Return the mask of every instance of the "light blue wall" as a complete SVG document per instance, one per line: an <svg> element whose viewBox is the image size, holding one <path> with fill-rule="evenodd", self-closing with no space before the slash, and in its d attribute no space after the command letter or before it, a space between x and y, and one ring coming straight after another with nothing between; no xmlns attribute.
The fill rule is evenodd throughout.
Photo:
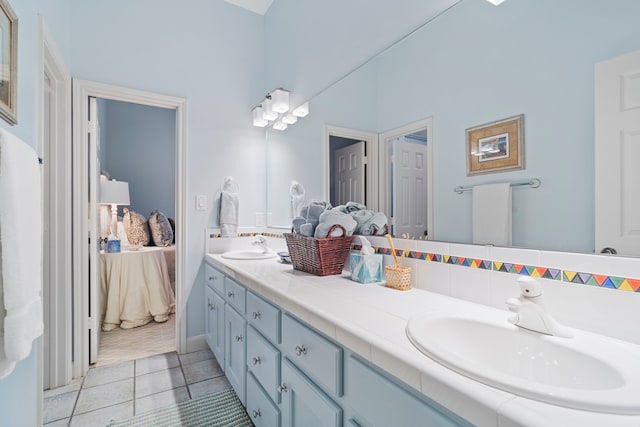
<svg viewBox="0 0 640 427"><path fill-rule="evenodd" d="M167 0L112 0L108 2L97 0L71 0L72 74L78 78L183 97L187 99L187 153L186 230L187 246L186 285L190 293L186 311L188 336L204 333L202 262L205 227L216 225L217 215L214 204L225 176L233 176L240 186L240 224L253 225L255 212L265 212L265 151L264 130L251 127L251 107L264 96L264 26L263 17L222 1L194 0L179 3ZM195 211L195 196L208 195L209 205L207 211Z"/></svg>
<svg viewBox="0 0 640 427"><path fill-rule="evenodd" d="M39 72L40 51L39 46L39 15L41 15L63 58L69 58L68 5L66 1L53 2L42 0L15 0L9 2L18 17L18 25L17 104L17 113L18 125L10 126L0 119L0 127L9 130L35 149L37 145L39 112L40 104L38 100L41 86L41 78ZM40 350L40 339L33 345L31 355L25 360L18 362L15 371L0 382L0 424L21 427L31 427L37 425L39 403L38 398L39 377L38 354Z"/></svg>
<svg viewBox="0 0 640 427"><path fill-rule="evenodd" d="M174 110L109 100L105 102L105 122L100 122L101 130L106 128L106 138L101 138L102 151L106 152L105 163L102 168L110 173L112 179L129 182L130 199L131 203L128 208L148 218L153 211L158 210L168 217L175 218L175 130L176 114ZM122 206L118 210L122 215Z"/></svg>

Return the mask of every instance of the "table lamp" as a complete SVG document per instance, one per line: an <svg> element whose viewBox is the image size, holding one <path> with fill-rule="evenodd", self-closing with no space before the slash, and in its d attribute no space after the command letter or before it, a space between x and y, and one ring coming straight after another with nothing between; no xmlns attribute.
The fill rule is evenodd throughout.
<svg viewBox="0 0 640 427"><path fill-rule="evenodd" d="M117 221L117 205L130 205L129 192L129 186L128 182L112 180L110 181L102 181L100 184L100 204L111 204L111 226L109 240L118 240Z"/></svg>

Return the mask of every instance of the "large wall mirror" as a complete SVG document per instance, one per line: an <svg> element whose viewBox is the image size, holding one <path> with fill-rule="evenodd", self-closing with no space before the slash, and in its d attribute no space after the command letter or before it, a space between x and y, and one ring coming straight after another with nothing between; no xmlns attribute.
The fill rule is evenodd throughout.
<svg viewBox="0 0 640 427"><path fill-rule="evenodd" d="M270 225L287 226L291 223L289 189L292 181L303 183L308 198L324 199L329 197L327 186L328 161L326 131L328 126L382 135L427 119L431 128L426 143L429 148L430 190L427 206L431 211L429 237L435 240L470 243L472 238L472 199L470 193L456 194L455 187L497 182L517 182L537 178L543 185L535 189L525 187L513 189L513 246L579 252L594 252L594 206L594 65L600 62L640 48L640 30L636 17L640 15L640 3L635 0L600 1L566 0L509 0L497 8L481 0L462 0L457 5L311 99L309 115L284 131L267 130L267 211L271 213ZM524 169L467 176L465 130L474 127L520 114L524 115ZM387 178L383 169L389 152L377 142L377 175L367 184L374 185L380 196L370 208L388 211L390 206L383 196Z"/></svg>

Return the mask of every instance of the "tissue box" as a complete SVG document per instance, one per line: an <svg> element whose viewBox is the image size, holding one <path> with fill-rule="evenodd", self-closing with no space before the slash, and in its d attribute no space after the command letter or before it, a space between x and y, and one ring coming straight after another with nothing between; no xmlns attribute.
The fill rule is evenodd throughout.
<svg viewBox="0 0 640 427"><path fill-rule="evenodd" d="M361 283L370 283L382 281L382 268L383 256L379 254L363 255L353 251L350 255L351 279Z"/></svg>

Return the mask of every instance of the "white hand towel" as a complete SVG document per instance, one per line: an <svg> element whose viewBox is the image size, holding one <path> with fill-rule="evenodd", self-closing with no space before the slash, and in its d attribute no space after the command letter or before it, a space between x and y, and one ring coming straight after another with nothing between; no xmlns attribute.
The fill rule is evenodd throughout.
<svg viewBox="0 0 640 427"><path fill-rule="evenodd" d="M219 219L222 237L236 237L237 233L239 202L239 195L236 193L222 190L220 198L220 212Z"/></svg>
<svg viewBox="0 0 640 427"><path fill-rule="evenodd" d="M37 155L32 148L10 133L0 129L0 237L2 264L2 288L5 312L4 323L4 354L6 361L13 362L24 359L31 353L32 342L43 333L43 321L41 291L42 287L42 234L41 181Z"/></svg>
<svg viewBox="0 0 640 427"><path fill-rule="evenodd" d="M511 246L512 242L512 194L509 182L496 184L479 185L473 187L473 243L478 244L492 244L498 246Z"/></svg>

